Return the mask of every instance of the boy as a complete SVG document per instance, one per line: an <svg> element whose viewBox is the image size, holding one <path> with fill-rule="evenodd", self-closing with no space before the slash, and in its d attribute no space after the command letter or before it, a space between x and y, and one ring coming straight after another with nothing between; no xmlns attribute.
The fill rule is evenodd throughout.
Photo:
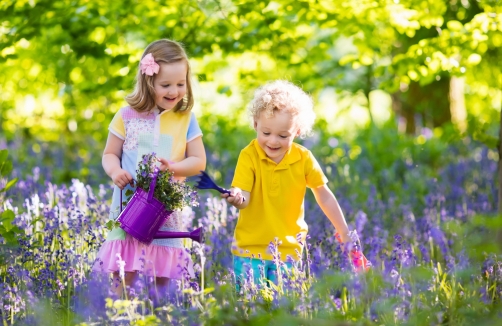
<svg viewBox="0 0 502 326"><path fill-rule="evenodd" d="M318 204L338 232L344 244L351 240L345 218L334 195L327 186L327 179L315 158L309 150L293 141L296 137L304 137L310 133L315 119L312 99L300 88L289 82L279 80L267 84L257 90L249 108L258 137L240 152L230 194L221 195L232 205L240 210L239 217L235 231L232 252L234 256L234 271L237 278L243 277L246 273L245 264L252 267L256 283L260 275L260 267L264 268L265 278L273 282L277 281L277 264L273 262L274 257L268 248L270 243L277 238L280 243L279 250L281 254L280 258L289 268L292 264L286 262L289 255L293 260L298 260L296 250L301 254L308 230L304 217L304 199L307 187L311 188Z"/></svg>

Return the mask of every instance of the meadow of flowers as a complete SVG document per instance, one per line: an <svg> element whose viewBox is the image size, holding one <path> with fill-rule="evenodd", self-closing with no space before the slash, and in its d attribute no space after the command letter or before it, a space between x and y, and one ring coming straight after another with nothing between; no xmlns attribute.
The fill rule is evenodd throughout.
<svg viewBox="0 0 502 326"><path fill-rule="evenodd" d="M374 265L368 273L355 274L333 235L334 230L310 196L305 201L306 220L311 228L300 266L282 274L278 285L269 288L246 281L241 294L234 291L230 245L238 212L210 191L200 191L201 205L185 216L188 228L203 226L206 240L201 246L187 239L187 246L196 264L196 278L173 282L163 301L155 305L148 299L153 281L140 272L140 280L126 299L114 297L109 289L108 276L90 273L90 267L107 231L108 208L111 192L111 185L87 185L75 178L70 184L53 184L50 178L50 167L36 167L21 175L17 164L9 175L4 175L0 188L17 175L20 179L7 193L0 193L2 205L0 267L0 316L3 325L155 325L159 324L188 325L335 325L497 325L501 320L502 264L500 249L502 221L497 215L496 155L483 146L468 140L441 148L443 166L432 170L405 156L377 168L379 162L388 158L371 158L371 148L364 146L358 159L334 162L327 159L331 154L325 154L321 160L351 228L359 234L365 255ZM218 169L226 180L231 179L232 167ZM332 142L342 152L350 149ZM271 243L274 250L280 251L280 244ZM210 161L208 167L215 167L218 162Z"/></svg>

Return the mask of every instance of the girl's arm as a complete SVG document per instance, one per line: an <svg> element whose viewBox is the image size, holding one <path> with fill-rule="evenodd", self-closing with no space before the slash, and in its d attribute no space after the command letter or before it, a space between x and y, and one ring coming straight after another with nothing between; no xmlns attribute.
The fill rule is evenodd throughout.
<svg viewBox="0 0 502 326"><path fill-rule="evenodd" d="M340 235L343 242L346 243L351 241L349 234L349 230L341 208L338 203L335 196L327 186L328 185L324 185L317 188L312 189L317 202L321 208L324 213L332 223L336 230Z"/></svg>
<svg viewBox="0 0 502 326"><path fill-rule="evenodd" d="M202 137L198 137L187 143L186 154L186 158L182 161L173 163L164 158L159 158L160 163L161 161L160 169L164 171L167 169L174 173L174 177L188 177L196 175L201 171L205 170L206 164L206 155L204 146L202 141Z"/></svg>
<svg viewBox="0 0 502 326"><path fill-rule="evenodd" d="M133 179L130 173L125 170L121 168L121 164L120 164L122 152L122 146L124 141L112 133L109 133L102 159L102 165L106 173L112 180L115 185L122 189L128 184L133 185Z"/></svg>

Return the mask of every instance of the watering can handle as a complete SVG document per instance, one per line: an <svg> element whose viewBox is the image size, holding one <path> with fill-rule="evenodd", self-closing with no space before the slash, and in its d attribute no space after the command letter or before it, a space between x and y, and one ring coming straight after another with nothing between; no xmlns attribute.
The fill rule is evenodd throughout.
<svg viewBox="0 0 502 326"><path fill-rule="evenodd" d="M150 184L149 191L148 195L147 202L150 203L153 197L154 192L157 178L158 174L158 169L154 169L153 176L153 177Z"/></svg>
<svg viewBox="0 0 502 326"><path fill-rule="evenodd" d="M158 174L158 171L156 170L155 169L152 180L150 184L149 192L147 200L147 202L151 202L151 198L152 199L155 187ZM122 205L123 198L122 200L123 191L125 190L120 190L120 210L121 212L123 208Z"/></svg>

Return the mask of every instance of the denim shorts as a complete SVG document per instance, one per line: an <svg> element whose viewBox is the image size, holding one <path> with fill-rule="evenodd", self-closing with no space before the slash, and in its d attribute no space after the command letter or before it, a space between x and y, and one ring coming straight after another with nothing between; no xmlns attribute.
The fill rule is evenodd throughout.
<svg viewBox="0 0 502 326"><path fill-rule="evenodd" d="M246 257L234 256L233 257L234 272L236 279L236 287L237 291L240 291L240 287L244 282L245 280L250 281L252 272L253 282L258 285L263 281L268 285L268 281L277 284L278 282L278 265L273 261ZM290 269L293 267L293 263L289 262L282 262L279 267L284 275L286 269Z"/></svg>

